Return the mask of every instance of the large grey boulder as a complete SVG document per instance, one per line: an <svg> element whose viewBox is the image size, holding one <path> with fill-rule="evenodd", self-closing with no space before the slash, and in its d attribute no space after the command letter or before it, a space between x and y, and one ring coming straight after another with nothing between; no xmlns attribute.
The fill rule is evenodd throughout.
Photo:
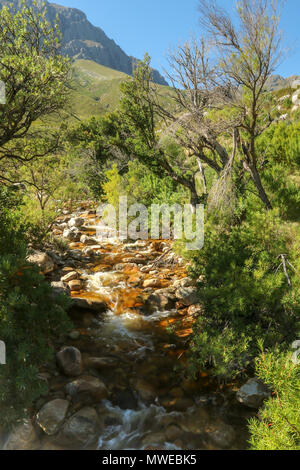
<svg viewBox="0 0 300 470"><path fill-rule="evenodd" d="M53 260L46 253L36 250L26 258L29 263L35 264L39 267L42 274L46 274L51 273L54 269L55 265Z"/></svg>
<svg viewBox="0 0 300 470"><path fill-rule="evenodd" d="M90 376L83 376L71 382L66 385L66 393L72 397L78 396L76 395L82 394L90 396L93 400L100 400L108 398L108 391L105 385L101 380L96 377Z"/></svg>
<svg viewBox="0 0 300 470"><path fill-rule="evenodd" d="M197 304L199 300L197 288L192 286L188 287L182 287L177 290L175 294L177 299L179 300L179 302L186 306L189 306L193 304Z"/></svg>
<svg viewBox="0 0 300 470"><path fill-rule="evenodd" d="M53 435L57 433L60 427L65 419L69 406L69 402L66 400L60 399L56 399L52 401L45 404L37 414L36 418L36 422L47 435Z"/></svg>
<svg viewBox="0 0 300 470"><path fill-rule="evenodd" d="M56 440L60 444L73 448L82 448L96 441L98 436L98 430L99 424L97 412L93 408L89 407L85 407L79 411L69 418L63 427Z"/></svg>
<svg viewBox="0 0 300 470"><path fill-rule="evenodd" d="M24 422L13 429L9 435L7 440L2 450L36 450L39 446L39 442L37 434L33 425L29 420L24 420Z"/></svg>
<svg viewBox="0 0 300 470"><path fill-rule="evenodd" d="M80 351L74 347L65 347L57 353L56 357L58 365L62 371L66 376L77 376L81 374L82 370L82 359Z"/></svg>
<svg viewBox="0 0 300 470"><path fill-rule="evenodd" d="M262 405L263 401L271 396L271 392L269 388L260 380L256 378L252 378L247 381L240 389L237 393L237 400L241 403L250 408L257 409Z"/></svg>

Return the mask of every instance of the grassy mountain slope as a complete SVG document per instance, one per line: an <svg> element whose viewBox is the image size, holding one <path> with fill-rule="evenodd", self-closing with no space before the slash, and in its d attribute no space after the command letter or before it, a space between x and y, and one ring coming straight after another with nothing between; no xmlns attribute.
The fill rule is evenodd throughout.
<svg viewBox="0 0 300 470"><path fill-rule="evenodd" d="M123 73L106 67L89 60L77 60L73 66L73 86L74 90L72 94L72 112L81 119L87 118L93 115L100 115L107 111L114 109L117 105L120 98L120 92L119 88L122 81L126 79L127 75Z"/></svg>

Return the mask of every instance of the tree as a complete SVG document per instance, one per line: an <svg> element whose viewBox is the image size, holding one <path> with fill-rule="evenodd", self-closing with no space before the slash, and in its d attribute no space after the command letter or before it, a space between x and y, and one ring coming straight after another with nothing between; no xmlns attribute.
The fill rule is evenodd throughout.
<svg viewBox="0 0 300 470"><path fill-rule="evenodd" d="M46 10L41 10L37 6L29 8L24 4L20 10L16 11L11 7L4 6L0 11L0 80L5 83L6 93L6 104L0 105L0 165L1 179L5 182L4 167L10 166L44 156L54 152L60 144L60 131L53 126L42 127L42 119L47 118L49 125L49 119L62 110L67 101L69 93L69 79L70 61L58 55L59 43L59 34L57 22L53 29L45 18Z"/></svg>
<svg viewBox="0 0 300 470"><path fill-rule="evenodd" d="M189 190L191 197L191 203L194 207L200 200L196 188L195 175L199 170L195 161L192 165L187 160L182 148L174 153L169 151L164 138L166 134L163 129L164 121L161 110L172 106L169 97L160 97L156 86L152 81L152 70L150 66L150 57L146 54L144 62L138 62L134 71L133 77L128 78L121 85L122 94L119 112L114 114L114 126L110 127L111 143L130 158L135 158L143 163L156 174L160 176L169 176L178 184L180 184Z"/></svg>
<svg viewBox="0 0 300 470"><path fill-rule="evenodd" d="M237 9L238 25L235 24L229 14L214 1L200 0L199 7L201 14L201 24L217 47L219 55L219 66L223 74L229 79L236 90L233 97L232 104L239 112L239 121L237 127L239 133L237 141L242 158L243 167L250 175L260 197L267 209L271 209L271 204L263 186L260 173L263 162L256 150L256 140L272 122L270 113L266 112L266 102L268 98L265 88L268 79L275 69L281 56L279 24L280 10L278 0L242 0L237 3Z"/></svg>

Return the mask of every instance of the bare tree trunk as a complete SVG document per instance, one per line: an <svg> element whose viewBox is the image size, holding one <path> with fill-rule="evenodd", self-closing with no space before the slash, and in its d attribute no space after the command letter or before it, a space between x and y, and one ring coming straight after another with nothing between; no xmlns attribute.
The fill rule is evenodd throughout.
<svg viewBox="0 0 300 470"><path fill-rule="evenodd" d="M200 159L199 157L196 157L197 162L200 173L201 173L203 185L203 190L204 194L207 194L207 186L205 173Z"/></svg>
<svg viewBox="0 0 300 470"><path fill-rule="evenodd" d="M251 175L253 181L256 188L257 188L259 195L260 198L265 205L267 210L271 210L272 206L262 184L260 176L258 171L255 165L247 165L247 169Z"/></svg>

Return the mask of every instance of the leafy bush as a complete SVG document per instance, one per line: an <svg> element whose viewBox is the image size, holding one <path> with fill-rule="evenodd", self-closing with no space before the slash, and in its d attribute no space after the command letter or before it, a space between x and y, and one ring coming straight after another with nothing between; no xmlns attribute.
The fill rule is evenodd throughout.
<svg viewBox="0 0 300 470"><path fill-rule="evenodd" d="M250 429L251 437L250 442L252 450L300 450L300 366L291 360L291 353L288 354L276 351L272 351L267 354L261 354L256 361L256 374L274 391L272 397L268 400L260 411L259 415L259 419L253 418L250 422Z"/></svg>
<svg viewBox="0 0 300 470"><path fill-rule="evenodd" d="M252 210L244 220L232 226L212 226L207 222L204 248L194 255L192 272L196 277L203 276L199 291L199 296L204 307L204 313L198 319L194 328L194 335L191 344L191 368L193 373L201 367L209 366L213 369L213 373L221 379L235 376L244 371L253 361L258 352L257 343L261 339L268 348L276 343L289 344L294 338L299 328L300 300L299 278L294 270L299 252L287 249L286 236L280 220L275 210L268 213ZM281 254L285 254L284 260L293 289L290 288L283 268ZM286 262L290 259L291 265Z"/></svg>
<svg viewBox="0 0 300 470"><path fill-rule="evenodd" d="M20 224L19 214L20 210L18 196L13 194L6 190L1 189L0 198L0 339L5 342L7 351L7 364L0 367L0 404L1 424L5 427L14 423L25 414L26 410L39 395L45 391L45 384L38 376L39 367L53 357L52 339L67 331L71 326L65 311L69 301L63 296L53 298L52 289L40 274L38 268L28 264L26 260L27 251L25 235L26 227Z"/></svg>

